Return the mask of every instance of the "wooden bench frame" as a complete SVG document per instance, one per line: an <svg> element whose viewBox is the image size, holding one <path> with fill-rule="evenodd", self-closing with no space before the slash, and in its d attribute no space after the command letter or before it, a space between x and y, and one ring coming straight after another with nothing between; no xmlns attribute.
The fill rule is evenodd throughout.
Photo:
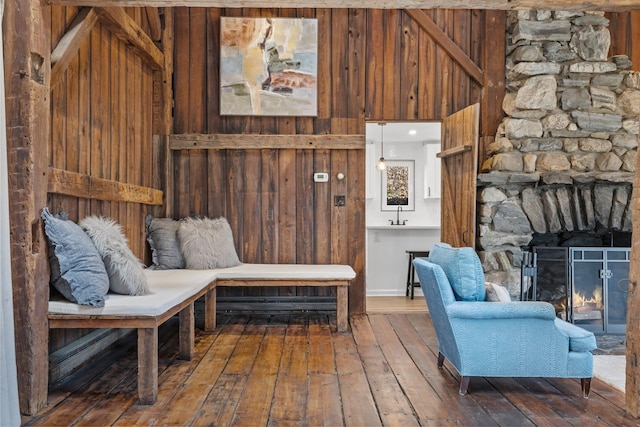
<svg viewBox="0 0 640 427"><path fill-rule="evenodd" d="M138 391L140 403L147 405L155 403L157 399L158 387L158 327L163 323L175 315L179 314L179 355L181 359L189 360L193 358L195 342L195 325L194 302L203 295L208 300L210 292L215 295L215 281L195 294L170 308L161 315L157 316L132 316L57 314L49 313L49 329L105 328L136 328L138 336L138 348L137 352L138 360Z"/></svg>
<svg viewBox="0 0 640 427"><path fill-rule="evenodd" d="M217 278L195 294L166 310L163 314L156 316L77 314L64 314L48 313L49 329L108 328L136 328L138 336L138 391L140 404L150 405L157 401L158 387L158 327L174 315L179 314L179 357L188 361L193 358L195 341L195 323L194 304L196 300L203 296L205 297L205 323L204 330L210 332L216 328L216 290L218 286L277 287L336 287L336 312L338 332L348 332L348 288L351 280L325 279L280 279L276 278L226 279Z"/></svg>
<svg viewBox="0 0 640 427"><path fill-rule="evenodd" d="M216 280L216 287L292 287L336 287L336 300L337 308L336 312L337 322L337 332L348 332L348 290L351 280L322 279L263 279L259 278L251 279L219 279ZM213 331L216 326L216 290L215 287L206 295L205 302L205 331Z"/></svg>

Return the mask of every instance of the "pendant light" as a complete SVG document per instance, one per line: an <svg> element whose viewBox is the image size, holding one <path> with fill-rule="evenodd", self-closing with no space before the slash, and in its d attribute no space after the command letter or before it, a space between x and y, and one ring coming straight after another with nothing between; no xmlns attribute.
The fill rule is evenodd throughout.
<svg viewBox="0 0 640 427"><path fill-rule="evenodd" d="M383 126L387 123L379 123L379 124L381 131L381 156L379 160L376 164L376 169L380 171L384 171L386 168L386 162L384 158L384 149Z"/></svg>

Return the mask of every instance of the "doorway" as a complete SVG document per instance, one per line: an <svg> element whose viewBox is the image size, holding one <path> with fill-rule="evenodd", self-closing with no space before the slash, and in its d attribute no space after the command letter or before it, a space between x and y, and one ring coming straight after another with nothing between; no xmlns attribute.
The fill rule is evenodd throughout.
<svg viewBox="0 0 640 427"><path fill-rule="evenodd" d="M440 161L436 156L441 146L441 122L425 121L371 121L366 124L366 215L366 296L405 296L407 287L408 250L417 251L429 250L432 245L440 241ZM385 163L385 170L379 170L376 166L382 158ZM420 295L420 290L416 287L416 295Z"/></svg>

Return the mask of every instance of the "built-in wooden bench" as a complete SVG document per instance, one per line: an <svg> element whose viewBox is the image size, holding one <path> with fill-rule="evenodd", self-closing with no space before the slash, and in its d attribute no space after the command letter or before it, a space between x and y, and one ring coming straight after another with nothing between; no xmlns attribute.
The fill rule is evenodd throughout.
<svg viewBox="0 0 640 427"><path fill-rule="evenodd" d="M143 296L107 294L104 307L99 308L80 305L64 300L53 300L49 302L49 328L136 328L138 332L138 391L141 404L153 404L157 400L158 382L158 326L173 316L179 314L179 327L180 357L189 360L193 357L195 334L194 301L205 295L205 330L210 331L216 327L216 286L336 286L337 318L337 331L348 332L348 286L356 274L350 266L342 265L255 264L242 264L232 268L213 270L145 270L151 292Z"/></svg>
<svg viewBox="0 0 640 427"><path fill-rule="evenodd" d="M215 289L216 272L209 270L174 270L156 271L146 270L150 293L143 296L108 294L105 301L105 306L100 308L76 304L65 300L53 300L49 302L49 328L137 328L138 336L138 393L141 404L152 404L157 400L158 378L158 326L173 316L179 313L179 335L180 357L189 361L193 356L195 337L194 301Z"/></svg>
<svg viewBox="0 0 640 427"><path fill-rule="evenodd" d="M350 282L356 275L354 270L349 265L320 265L298 264L241 264L241 265L224 269L215 270L218 274L215 287L226 286L247 286L251 287L278 286L289 286L336 287L336 302L337 332L348 332L348 289ZM215 330L216 297L215 288L206 297L205 322L205 330Z"/></svg>

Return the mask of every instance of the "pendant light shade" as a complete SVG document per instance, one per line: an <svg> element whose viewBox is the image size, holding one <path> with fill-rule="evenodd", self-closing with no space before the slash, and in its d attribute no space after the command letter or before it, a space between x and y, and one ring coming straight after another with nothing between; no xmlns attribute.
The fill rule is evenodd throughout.
<svg viewBox="0 0 640 427"><path fill-rule="evenodd" d="M377 163L376 164L376 169L380 171L384 171L386 168L386 162L384 158L384 137L383 139L384 134L383 127L386 123L379 123L379 124L381 131L381 156Z"/></svg>

